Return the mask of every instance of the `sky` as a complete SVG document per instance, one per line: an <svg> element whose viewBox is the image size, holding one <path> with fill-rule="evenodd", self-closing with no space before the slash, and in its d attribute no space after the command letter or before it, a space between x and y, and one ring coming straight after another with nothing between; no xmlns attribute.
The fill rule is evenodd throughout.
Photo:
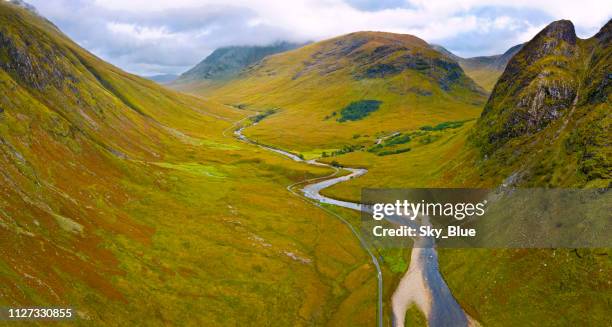
<svg viewBox="0 0 612 327"><path fill-rule="evenodd" d="M578 36L584 38L592 36L612 17L612 1L606 0L361 0L83 0L28 0L41 14L53 22L65 33L82 46L107 61L127 71L145 76L160 74L180 74L195 65L217 48L232 45L264 45L279 41L307 42L320 40L357 31L369 30L413 34L431 43L441 45L461 56L467 57L502 53L512 46L529 40L551 21L568 18L574 23Z"/></svg>

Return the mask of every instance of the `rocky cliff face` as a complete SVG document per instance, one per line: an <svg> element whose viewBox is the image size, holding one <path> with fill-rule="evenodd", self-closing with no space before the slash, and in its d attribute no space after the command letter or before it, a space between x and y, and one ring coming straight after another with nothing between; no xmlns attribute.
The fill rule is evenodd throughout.
<svg viewBox="0 0 612 327"><path fill-rule="evenodd" d="M578 161L579 170L588 175L593 169L585 166L597 166L596 170L606 170L610 163L602 153L606 148L605 144L600 144L602 139L609 138L609 102L611 70L610 45L610 23L606 24L598 34L590 39L582 40L576 37L573 25L570 21L562 20L552 23L539 33L512 58L495 86L472 136L485 158L492 156L519 158L521 150L517 150L517 145L529 143L529 148L534 151L545 151L551 147L552 138L559 139L568 138L561 146L564 154ZM587 180L605 177L609 174L598 173L592 176L586 176ZM545 144L544 138L548 138L549 144ZM592 161L594 157L598 157L597 162Z"/></svg>
<svg viewBox="0 0 612 327"><path fill-rule="evenodd" d="M519 52L509 63L505 71L496 85L484 110L480 123L484 130L488 130L486 142L490 145L487 150L493 150L511 138L540 131L552 121L560 117L562 113L572 106L577 95L579 82L575 73L582 68L576 66L580 54L576 42L576 37L572 23L568 21L559 21L551 24L542 31Z"/></svg>

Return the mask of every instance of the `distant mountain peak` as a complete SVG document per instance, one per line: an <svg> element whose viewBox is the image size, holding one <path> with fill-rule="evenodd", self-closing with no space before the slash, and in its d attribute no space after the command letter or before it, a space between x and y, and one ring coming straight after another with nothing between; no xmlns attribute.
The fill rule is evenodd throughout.
<svg viewBox="0 0 612 327"><path fill-rule="evenodd" d="M432 48L449 58L457 62L469 77L473 79L476 83L486 90L491 91L495 83L504 70L511 59L523 46L523 44L519 44L512 47L502 54L486 56L482 56L467 58L463 58L456 55L442 46L438 45L431 45Z"/></svg>
<svg viewBox="0 0 612 327"><path fill-rule="evenodd" d="M285 41L280 41L267 45L241 45L221 47L215 50L202 61L179 77L179 81L212 80L221 80L231 78L239 74L242 70L255 63L267 56L287 51L292 50L302 45Z"/></svg>
<svg viewBox="0 0 612 327"><path fill-rule="evenodd" d="M559 156L554 160L542 157L533 161L533 173L547 170L537 166L539 161L552 162L560 167L566 164L577 165L574 169L585 182L608 176L610 164L605 153L600 152L609 136L609 99L612 89L610 70L612 65L610 61L612 49L609 42L601 41L610 39L610 22L591 39L583 40L576 37L573 24L565 19L551 23L526 44L512 59L495 86L479 120L472 138L479 147L485 158L513 158L528 161L535 152ZM531 150L519 148L521 143Z"/></svg>

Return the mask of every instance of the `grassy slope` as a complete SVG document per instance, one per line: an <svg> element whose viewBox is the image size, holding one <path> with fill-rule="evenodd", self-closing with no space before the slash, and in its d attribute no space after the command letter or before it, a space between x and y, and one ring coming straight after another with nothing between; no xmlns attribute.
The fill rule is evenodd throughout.
<svg viewBox="0 0 612 327"><path fill-rule="evenodd" d="M69 305L76 308L83 324L121 324L182 323L226 325L244 325L257 321L263 324L302 325L335 321L341 325L370 325L375 317L375 306L371 304L376 288L373 269L353 236L342 224L299 199L288 196L284 186L304 178L329 173L325 170L297 164L223 135L223 131L248 114L196 98L180 95L110 66L81 49L46 22L8 4L0 3L1 62L0 77L0 188L4 191L0 201L0 304L5 305ZM356 310L346 302L361 308L356 314L345 314Z"/></svg>
<svg viewBox="0 0 612 327"><path fill-rule="evenodd" d="M359 178L332 187L322 192L328 195L354 201L359 200L361 188L370 187L377 188L410 187L450 187L464 185L459 181L452 181L446 178L448 171L448 163L459 155L466 153L464 147L468 132L475 122L469 121L459 128L426 133L422 136L412 137L411 141L403 145L392 147L397 148L410 147L411 151L394 155L381 157L366 151L358 151L335 157L326 158L321 161L336 161L343 165L350 166L363 167L369 170L367 174ZM431 140L431 144L425 142Z"/></svg>
<svg viewBox="0 0 612 327"><path fill-rule="evenodd" d="M260 141L296 151L320 153L324 150L337 149L354 142L353 135L360 134L364 143L373 141L376 133L415 128L427 124L433 124L448 120L458 120L477 117L484 98L475 88L473 82L463 75L451 87L449 91L443 90L436 81L443 79L438 76L434 78L416 69L407 69L397 74L390 74L382 78L360 78L364 71L380 63L401 63L404 55L421 56L430 60L448 60L419 39L408 35L367 32L360 32L309 45L293 51L269 57L228 84L210 87L195 84L190 91L208 96L223 103L236 105L240 104L255 109L279 108L280 112L247 131L249 136ZM335 118L324 119L334 112L338 112L352 102L364 99L382 101L381 109L360 121L338 123ZM396 50L381 58L377 55L389 48Z"/></svg>
<svg viewBox="0 0 612 327"><path fill-rule="evenodd" d="M468 65L459 63L465 72L465 73L487 92L491 92L497 81L503 71L495 69L488 67L475 67Z"/></svg>

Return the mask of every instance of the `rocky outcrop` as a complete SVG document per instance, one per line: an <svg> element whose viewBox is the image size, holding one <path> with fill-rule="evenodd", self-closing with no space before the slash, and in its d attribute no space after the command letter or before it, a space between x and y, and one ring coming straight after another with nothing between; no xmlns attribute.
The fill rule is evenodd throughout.
<svg viewBox="0 0 612 327"><path fill-rule="evenodd" d="M611 177L610 146L610 95L612 91L612 49L610 45L611 26L609 21L594 37L584 40L576 37L573 26L570 21L558 21L549 25L524 46L511 60L496 85L470 137L472 142L481 151L482 165L491 165L486 169L512 167L512 171L519 171L523 183L534 185L595 185L599 187L608 184Z"/></svg>
<svg viewBox="0 0 612 327"><path fill-rule="evenodd" d="M484 109L482 116L479 121L479 133L485 152L491 152L512 138L540 131L550 123L563 115L577 100L579 83L577 74L580 55L573 24L565 19L552 23L539 33L516 54L509 62L504 72L497 83Z"/></svg>
<svg viewBox="0 0 612 327"><path fill-rule="evenodd" d="M501 78L511 78L515 75L523 72L525 67L532 65L542 58L549 56L558 56L568 58L574 56L576 48L576 42L577 38L575 32L573 24L569 21L565 20L561 20L552 23L534 37L530 42L526 44L520 52L509 61L505 71ZM563 65L563 61L556 61L554 64Z"/></svg>

